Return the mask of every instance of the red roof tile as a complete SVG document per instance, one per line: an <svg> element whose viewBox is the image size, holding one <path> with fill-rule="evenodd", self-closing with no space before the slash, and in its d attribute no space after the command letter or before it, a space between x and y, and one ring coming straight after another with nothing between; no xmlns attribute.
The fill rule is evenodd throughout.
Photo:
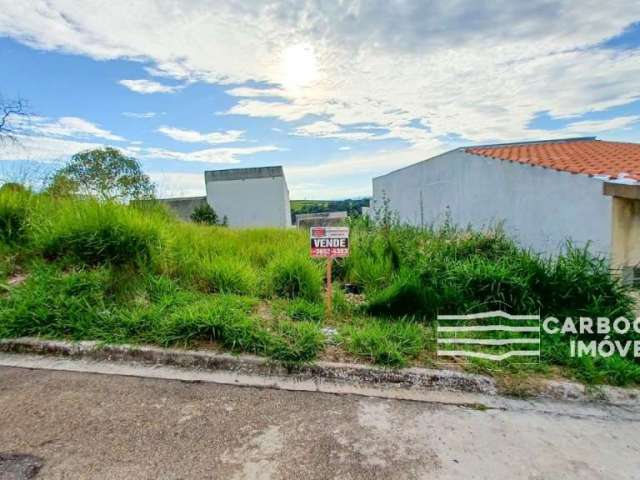
<svg viewBox="0 0 640 480"><path fill-rule="evenodd" d="M624 177L640 181L640 144L603 141L592 139L570 139L565 140L531 143L509 144L465 148L466 152L491 158L506 160L568 172L607 177L613 179Z"/></svg>

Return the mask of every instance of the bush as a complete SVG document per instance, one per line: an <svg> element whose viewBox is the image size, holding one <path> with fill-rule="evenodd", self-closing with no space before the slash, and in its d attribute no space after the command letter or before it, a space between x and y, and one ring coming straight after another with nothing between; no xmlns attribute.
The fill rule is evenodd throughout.
<svg viewBox="0 0 640 480"><path fill-rule="evenodd" d="M372 319L368 319L357 325L347 325L340 328L340 340L346 350L356 355L367 358L376 363L394 367L401 367L406 365L409 359L414 358L422 351L425 346L426 333L421 325L408 321L386 322Z"/></svg>
<svg viewBox="0 0 640 480"><path fill-rule="evenodd" d="M269 290L271 294L285 298L293 298L300 297L312 302L320 300L322 288L322 274L317 266L309 258L296 254L287 254L276 259L268 266L267 275Z"/></svg>
<svg viewBox="0 0 640 480"><path fill-rule="evenodd" d="M52 259L67 258L76 264L91 266L100 265L127 266L141 267L149 265L154 251L159 248L160 237L159 230L151 217L144 217L134 210L124 206L111 203L101 203L87 200L82 202L73 201L61 202L57 205L59 209L54 219L38 229L38 243L45 257Z"/></svg>
<svg viewBox="0 0 640 480"><path fill-rule="evenodd" d="M195 208L190 216L191 220L197 223L201 223L209 225L217 225L219 222L218 215L214 210L207 202Z"/></svg>

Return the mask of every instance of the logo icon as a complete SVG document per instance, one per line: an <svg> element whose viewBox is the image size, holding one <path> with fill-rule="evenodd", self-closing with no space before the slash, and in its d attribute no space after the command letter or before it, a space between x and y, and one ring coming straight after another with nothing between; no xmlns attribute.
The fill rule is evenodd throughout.
<svg viewBox="0 0 640 480"><path fill-rule="evenodd" d="M438 315L436 335L437 343L437 355L440 362L452 363L457 359L456 363L473 358L495 361L501 361L512 358L512 363L540 363L540 338L541 326L540 315L511 315L501 311L493 311L480 313L463 315Z"/></svg>

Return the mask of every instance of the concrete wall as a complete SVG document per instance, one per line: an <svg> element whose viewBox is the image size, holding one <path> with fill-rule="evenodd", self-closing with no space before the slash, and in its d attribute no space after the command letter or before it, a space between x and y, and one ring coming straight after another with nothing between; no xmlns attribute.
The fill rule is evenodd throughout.
<svg viewBox="0 0 640 480"><path fill-rule="evenodd" d="M602 194L602 181L585 175L579 175L468 154L459 149L374 179L372 204L374 209L381 209L384 195L388 198L390 209L398 213L401 221L416 225L441 225L449 213L451 221L458 226L480 228L491 227L502 221L506 232L522 245L543 253L557 254L569 238L578 246L590 241L592 251L607 255L611 253L611 198Z"/></svg>
<svg viewBox="0 0 640 480"><path fill-rule="evenodd" d="M335 226L344 225L348 216L346 211L340 211L336 212L322 212L302 214L298 214L295 216L296 220L296 226L300 228L309 228L313 226Z"/></svg>
<svg viewBox="0 0 640 480"><path fill-rule="evenodd" d="M168 206L176 215L179 219L186 221L191 221L190 216L196 208L206 203L206 197L202 196L203 197L189 197L177 198L159 199L158 201Z"/></svg>
<svg viewBox="0 0 640 480"><path fill-rule="evenodd" d="M606 182L603 189L604 194L612 197L612 266L617 273L621 275L625 283L637 285L640 281L640 184L630 185Z"/></svg>
<svg viewBox="0 0 640 480"><path fill-rule="evenodd" d="M259 227L263 226L278 227L291 227L291 219L289 194L282 167L263 167L258 168L209 171L205 172L207 200L214 209L221 219L226 215L230 227Z"/></svg>

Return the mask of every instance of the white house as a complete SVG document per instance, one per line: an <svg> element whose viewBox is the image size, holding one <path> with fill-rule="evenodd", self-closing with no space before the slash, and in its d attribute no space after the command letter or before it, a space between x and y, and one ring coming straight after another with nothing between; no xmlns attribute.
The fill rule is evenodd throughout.
<svg viewBox="0 0 640 480"><path fill-rule="evenodd" d="M269 167L247 168L205 171L206 197L207 202L212 206L220 218L227 217L229 226L234 227L291 227L291 219L289 193L282 166L271 166Z"/></svg>
<svg viewBox="0 0 640 480"><path fill-rule="evenodd" d="M640 265L640 144L600 141L592 137L492 145L459 148L373 179L373 209L381 209L386 201L390 210L398 214L401 221L415 225L438 225L447 220L461 227L484 228L502 224L507 233L524 246L540 252L553 254L560 251L568 238L579 246L589 242L593 251L607 255L619 268Z"/></svg>

